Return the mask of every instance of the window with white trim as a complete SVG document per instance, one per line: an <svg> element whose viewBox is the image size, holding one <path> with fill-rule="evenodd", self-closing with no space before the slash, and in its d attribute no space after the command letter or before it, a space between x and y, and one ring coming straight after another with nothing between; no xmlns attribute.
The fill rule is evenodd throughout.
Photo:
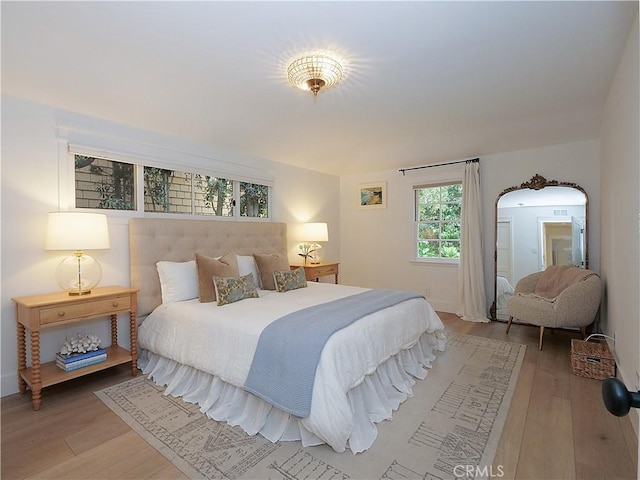
<svg viewBox="0 0 640 480"><path fill-rule="evenodd" d="M239 182L240 196L240 217L253 217L264 218L268 217L268 200L269 190L267 186L248 182Z"/></svg>
<svg viewBox="0 0 640 480"><path fill-rule="evenodd" d="M92 156L74 154L75 208L82 208L134 211L157 213L235 217L269 218L269 204L270 186L262 184L224 178L216 176L125 162ZM136 198L141 198L142 206L137 205Z"/></svg>
<svg viewBox="0 0 640 480"><path fill-rule="evenodd" d="M74 155L75 181L75 208L82 208L125 210L136 210L135 199L135 165L127 163L81 155Z"/></svg>
<svg viewBox="0 0 640 480"><path fill-rule="evenodd" d="M461 242L461 225L462 185L459 181L443 184L421 185L414 186L414 254L416 260L456 261L460 258Z"/></svg>
<svg viewBox="0 0 640 480"><path fill-rule="evenodd" d="M228 179L214 176L196 174L194 185L196 201L196 214L218 216L234 216L234 182Z"/></svg>

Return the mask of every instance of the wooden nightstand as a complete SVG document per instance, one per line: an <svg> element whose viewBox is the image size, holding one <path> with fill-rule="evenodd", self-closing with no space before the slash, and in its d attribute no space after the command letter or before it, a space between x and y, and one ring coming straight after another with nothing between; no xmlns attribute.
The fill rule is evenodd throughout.
<svg viewBox="0 0 640 480"><path fill-rule="evenodd" d="M319 277L329 275L335 275L335 284L338 284L339 266L339 262L322 262L318 264L298 265L290 265L291 270L298 268L303 267L305 271L305 276L308 281L316 281L317 283Z"/></svg>
<svg viewBox="0 0 640 480"><path fill-rule="evenodd" d="M18 379L20 392L25 394L28 386L32 389L33 410L39 410L41 402L41 389L46 387L120 364L131 362L133 376L137 376L137 326L136 321L137 289L117 286L94 288L90 294L79 296L71 296L65 292L14 298L17 310ZM95 318L108 316L111 320L111 346L107 348L107 360L97 364L66 372L56 366L55 361L40 365L40 330L52 327L81 322ZM119 347L117 339L117 314L129 312L131 341L129 350ZM31 366L27 369L26 358L26 329L30 330L31 358Z"/></svg>

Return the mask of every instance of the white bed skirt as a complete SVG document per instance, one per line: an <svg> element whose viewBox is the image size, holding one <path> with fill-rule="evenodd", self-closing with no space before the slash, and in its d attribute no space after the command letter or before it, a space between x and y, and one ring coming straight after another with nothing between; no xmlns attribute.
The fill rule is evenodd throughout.
<svg viewBox="0 0 640 480"><path fill-rule="evenodd" d="M143 372L157 384L166 387L165 394L183 398L187 402L198 404L202 412L212 419L239 426L249 435L260 434L272 442L301 440L304 447L328 443L337 453L349 448L354 454L368 449L377 437L377 423L386 419L391 419L393 411L412 394L412 388L416 380L425 378L437 351L444 351L446 340L443 331L425 332L413 346L386 360L371 374L365 376L362 382L347 393L353 416L351 432L346 445L333 445L313 433L304 418L296 417L277 408L240 388L224 382L217 377L142 349L140 353L139 365Z"/></svg>

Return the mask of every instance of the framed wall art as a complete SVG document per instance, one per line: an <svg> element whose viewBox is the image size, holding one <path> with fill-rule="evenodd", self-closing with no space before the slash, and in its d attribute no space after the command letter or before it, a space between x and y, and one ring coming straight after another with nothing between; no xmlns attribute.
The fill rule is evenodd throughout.
<svg viewBox="0 0 640 480"><path fill-rule="evenodd" d="M382 209L386 208L387 202L387 193L386 182L373 182L375 183L359 184L358 189L359 207L362 209Z"/></svg>

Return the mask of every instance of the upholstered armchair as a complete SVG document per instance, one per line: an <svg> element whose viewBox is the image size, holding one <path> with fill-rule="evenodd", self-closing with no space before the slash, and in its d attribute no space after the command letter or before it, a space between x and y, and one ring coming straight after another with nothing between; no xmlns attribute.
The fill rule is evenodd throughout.
<svg viewBox="0 0 640 480"><path fill-rule="evenodd" d="M586 327L592 323L599 308L601 297L601 279L595 272L588 270L571 267L550 267L543 272L538 272L522 278L516 285L515 294L507 301L507 312L509 316L507 328L507 335L514 318L528 324L538 325L540 329L539 336L539 349L542 350L544 328L579 327L584 337Z"/></svg>

